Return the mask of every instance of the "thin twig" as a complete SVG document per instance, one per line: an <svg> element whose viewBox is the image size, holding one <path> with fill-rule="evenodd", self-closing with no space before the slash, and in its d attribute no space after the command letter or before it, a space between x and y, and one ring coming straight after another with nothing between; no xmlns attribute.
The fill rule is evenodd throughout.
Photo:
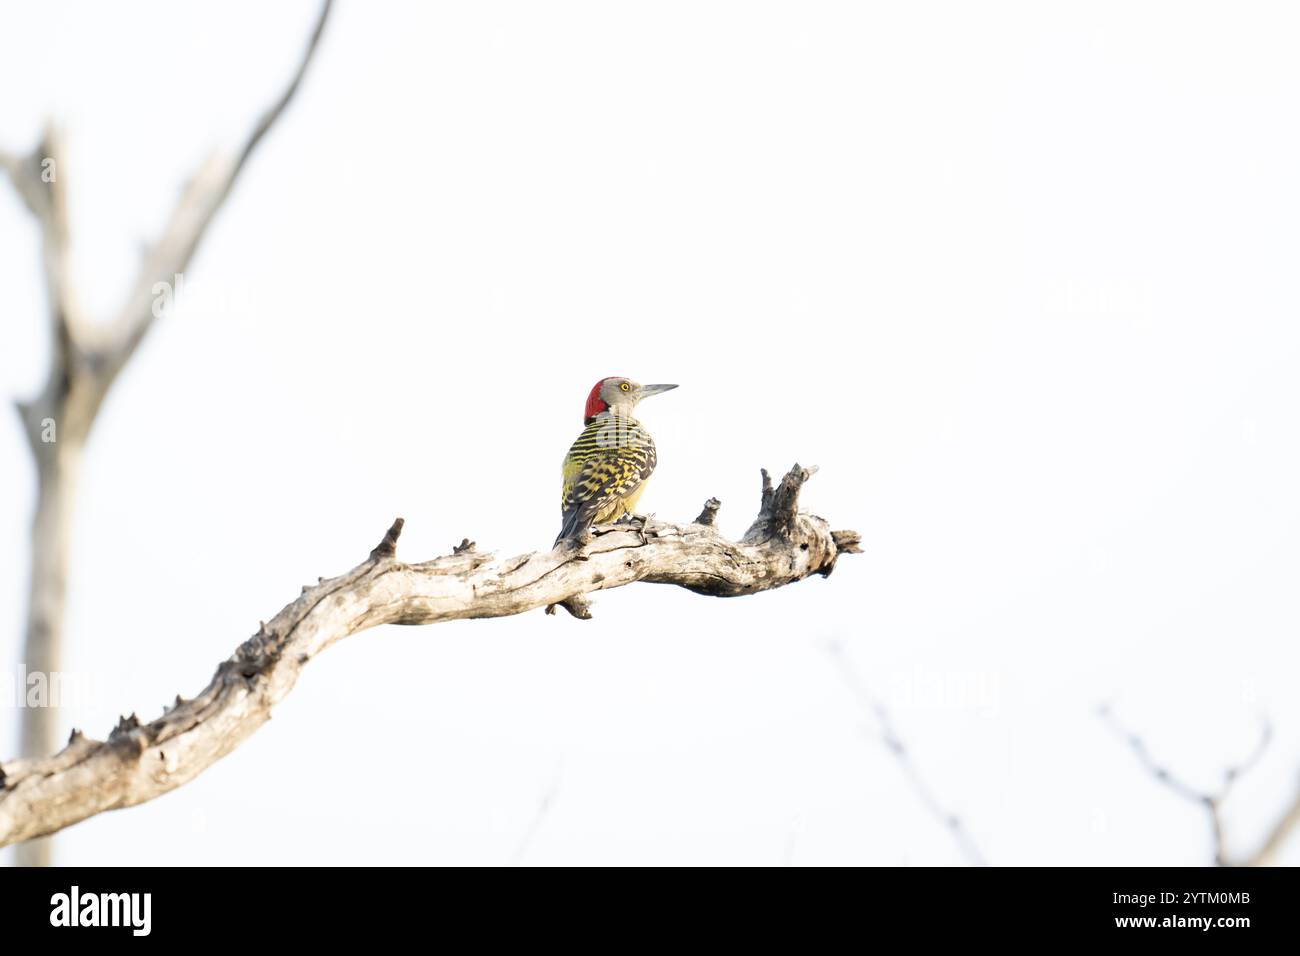
<svg viewBox="0 0 1300 956"><path fill-rule="evenodd" d="M1199 789L1173 773L1153 756L1143 738L1120 722L1110 705L1104 704L1098 708L1099 716L1115 734L1126 742L1145 770L1161 784L1181 797L1202 807L1207 815L1214 853L1214 864L1220 866L1253 866L1262 864L1277 848L1300 817L1300 796L1272 829L1257 853L1239 860L1233 860L1227 850L1222 808L1237 781L1259 763L1272 740L1272 725L1266 717L1261 718L1260 737L1254 749L1242 760L1225 768L1218 788L1212 791Z"/></svg>
<svg viewBox="0 0 1300 956"><path fill-rule="evenodd" d="M561 782L563 767L562 759L557 766L549 785L539 801L532 820L516 848L512 858L512 865L517 866L521 865L535 838L555 806Z"/></svg>
<svg viewBox="0 0 1300 956"><path fill-rule="evenodd" d="M961 819L942 805L914 763L886 708L870 691L847 659L841 644L836 641L827 641L824 646L846 684L863 711L872 721L880 738L899 764L909 784L927 811L939 821L951 834L965 858L974 866L988 866L986 859Z"/></svg>

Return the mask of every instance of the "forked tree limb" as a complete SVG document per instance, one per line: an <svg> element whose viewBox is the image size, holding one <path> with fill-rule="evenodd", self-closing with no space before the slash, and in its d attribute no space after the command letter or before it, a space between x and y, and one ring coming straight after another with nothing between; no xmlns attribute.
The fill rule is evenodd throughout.
<svg viewBox="0 0 1300 956"><path fill-rule="evenodd" d="M233 156L214 154L185 185L158 239L147 248L128 295L112 317L93 321L80 303L72 268L67 159L62 136L51 124L33 151L25 157L0 151L0 166L39 225L52 346L45 385L34 399L15 403L37 466L37 497L31 536L31 571L23 664L26 671L53 675L62 669L62 639L73 516L84 446L99 410L117 378L163 312L160 297L187 268L206 231L232 191L249 158L293 98L313 58L333 2L324 0L313 30L292 75ZM22 724L23 753L42 756L56 747L57 708L25 709ZM19 864L41 865L49 862L48 845L30 842L19 850Z"/></svg>
<svg viewBox="0 0 1300 956"><path fill-rule="evenodd" d="M500 617L561 605L591 614L584 595L640 581L674 585L705 595L740 596L777 588L815 574L830 575L840 554L859 552L859 535L849 531L833 531L823 518L797 511L799 490L815 470L794 466L775 489L764 471L762 507L752 526L738 542L726 539L708 523L676 525L648 520L642 528L613 524L594 528L577 542L500 561L464 540L452 554L414 565L397 561L396 544L404 523L399 517L364 562L342 575L308 587L219 665L210 683L193 700L180 698L157 719L143 724L134 715L122 719L106 741L92 740L75 730L65 749L51 757L15 759L0 765L0 846L48 835L97 813L144 803L191 780L241 744L270 717L272 709L288 695L305 665L328 646L354 633L383 624L429 624L458 619ZM716 503L704 515L717 513Z"/></svg>
<svg viewBox="0 0 1300 956"><path fill-rule="evenodd" d="M1242 761L1224 768L1219 788L1212 790L1199 789L1175 774L1154 758L1145 740L1120 722L1109 705L1102 705L1098 714L1110 727L1115 734L1126 741L1145 770L1157 781L1179 796L1200 806L1206 813L1212 840L1214 865L1224 867L1250 867L1270 865L1281 848L1300 824L1300 787L1270 825L1264 838L1251 853L1239 854L1230 853L1223 816L1223 806L1230 796L1236 783L1259 763L1272 741L1273 733L1271 724L1266 720L1262 722L1260 737L1253 751Z"/></svg>
<svg viewBox="0 0 1300 956"><path fill-rule="evenodd" d="M66 151L60 130L51 124L31 154L24 157L0 151L0 169L6 173L40 227L51 330L55 346L45 388L36 399L16 403L38 463L57 454L56 444L84 441L100 405L117 377L160 316L158 284L170 284L187 268L205 233L231 192L250 157L296 94L318 46L334 0L324 0L312 31L288 83L255 124L235 154L213 153L185 185L158 239L146 249L136 277L124 302L109 321L92 321L82 308L71 272ZM42 439L42 422L51 418L57 422L58 442Z"/></svg>

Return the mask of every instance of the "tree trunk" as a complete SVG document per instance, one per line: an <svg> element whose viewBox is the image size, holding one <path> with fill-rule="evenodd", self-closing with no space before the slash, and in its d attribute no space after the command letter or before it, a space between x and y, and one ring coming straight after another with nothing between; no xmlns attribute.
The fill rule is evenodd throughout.
<svg viewBox="0 0 1300 956"><path fill-rule="evenodd" d="M49 695L43 700L25 701L22 717L22 754L35 758L55 752L59 747L59 701L52 696L61 664L72 522L82 452L78 443L54 443L51 454L39 459L37 503L31 533L32 560L24 661L25 675L42 674ZM17 850L18 865L39 866L50 865L50 843L47 838L20 845Z"/></svg>
<svg viewBox="0 0 1300 956"><path fill-rule="evenodd" d="M23 710L21 751L34 759L53 754L58 746L57 674L61 665L72 519L84 445L104 397L160 314L155 309L158 283L170 283L184 271L212 219L224 203L250 156L293 98L316 50L333 1L324 0L313 32L287 85L253 129L233 160L215 154L187 184L159 240L147 249L141 269L118 316L107 323L91 323L81 309L71 275L67 179L62 139L52 126L28 157L0 152L0 165L41 227L43 260L53 342L50 370L44 390L34 401L17 403L37 464L38 494L32 532L30 593L23 667L26 674L39 674L45 683L46 697ZM40 840L18 847L19 865L48 865L50 856L48 841Z"/></svg>

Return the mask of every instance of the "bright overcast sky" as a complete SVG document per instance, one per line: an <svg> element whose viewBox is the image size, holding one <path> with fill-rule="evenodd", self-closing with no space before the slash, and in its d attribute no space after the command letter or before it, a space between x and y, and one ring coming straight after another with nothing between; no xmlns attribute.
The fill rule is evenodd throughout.
<svg viewBox="0 0 1300 956"><path fill-rule="evenodd" d="M592 383L609 373L682 386L641 408L661 461L641 507L683 521L716 494L725 533L740 535L758 507L759 466L820 465L802 503L866 541L832 576L733 601L641 584L597 595L591 623L542 614L354 635L312 663L269 725L194 782L146 806L98 816L58 835L58 863L965 863L827 654L835 641L865 688L887 708L927 788L995 864L1205 864L1212 853L1203 811L1157 784L1095 713L1106 700L1168 766L1205 789L1253 749L1265 713L1275 740L1225 808L1230 845L1247 852L1292 795L1299 770L1300 326L1300 140L1295 9L1287 4L342 3L297 100L255 157L186 276L185 297L120 380L94 429L77 517L65 663L93 687L62 719L104 737L122 712L154 718L167 700L201 690L219 661L315 579L358 564L397 514L408 519L400 553L423 560L467 536L508 555L548 546L558 528L559 467ZM67 127L78 280L95 315L110 315L178 189L210 148L233 148L291 71L316 13L314 3L9 3L0 40L0 148L29 150L48 115ZM0 398L30 396L43 380L48 340L34 226L7 183L0 182ZM16 415L0 420L0 676L19 673L34 474ZM3 757L16 751L18 708L2 708Z"/></svg>

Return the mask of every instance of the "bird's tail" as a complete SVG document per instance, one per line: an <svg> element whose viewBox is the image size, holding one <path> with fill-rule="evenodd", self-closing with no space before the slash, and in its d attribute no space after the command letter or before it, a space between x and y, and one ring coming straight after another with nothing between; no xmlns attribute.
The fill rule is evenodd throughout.
<svg viewBox="0 0 1300 956"><path fill-rule="evenodd" d="M552 547L558 547L563 541L576 537L583 530L590 525L593 516L590 509L580 505L569 509L564 513L562 528Z"/></svg>

